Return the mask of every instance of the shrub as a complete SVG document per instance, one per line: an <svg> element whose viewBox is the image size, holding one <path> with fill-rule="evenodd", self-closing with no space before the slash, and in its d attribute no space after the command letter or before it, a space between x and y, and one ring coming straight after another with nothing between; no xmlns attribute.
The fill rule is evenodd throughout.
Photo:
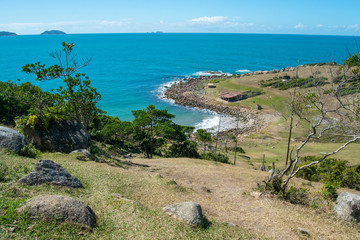
<svg viewBox="0 0 360 240"><path fill-rule="evenodd" d="M343 173L342 182L342 186L358 190L360 190L360 173L355 170L357 169L353 168L346 168L344 172Z"/></svg>
<svg viewBox="0 0 360 240"><path fill-rule="evenodd" d="M167 153L166 154L167 157L181 157L198 158L200 157L199 153L197 151L197 143L194 141L186 140L186 141L179 143L175 143L170 146Z"/></svg>
<svg viewBox="0 0 360 240"><path fill-rule="evenodd" d="M296 77L289 78L285 78L285 76L284 76L280 78L279 77L271 79L266 81L263 81L259 84L263 87L268 87L277 88L281 90L285 90L296 87L304 88L308 88L316 86L322 86L329 83L326 80L328 79L324 77L315 78L311 76L307 78L294 78Z"/></svg>
<svg viewBox="0 0 360 240"><path fill-rule="evenodd" d="M19 155L26 157L32 158L36 158L36 157L40 156L40 151L36 149L34 145L32 144L30 144L25 146L20 150Z"/></svg>
<svg viewBox="0 0 360 240"><path fill-rule="evenodd" d="M207 152L203 154L201 154L201 159L209 160L214 161L225 163L230 163L228 157L219 153L217 154L211 152Z"/></svg>
<svg viewBox="0 0 360 240"><path fill-rule="evenodd" d="M297 188L293 186L289 188L284 189L282 186L282 182L283 182L282 178L276 177L275 177L270 181L264 181L264 185L257 184L260 191L264 193L268 192L277 196L278 198L289 202L295 204L309 205L310 204L308 198L309 193L309 189L301 188Z"/></svg>
<svg viewBox="0 0 360 240"><path fill-rule="evenodd" d="M320 164L316 164L309 167L303 169L296 175L307 180L328 183L334 186L342 187L346 187L354 189L360 190L360 174L357 170L357 168L347 166L348 161L331 158L323 160ZM300 165L302 166L314 161L320 160L320 157L312 156L307 156L301 159L302 164Z"/></svg>
<svg viewBox="0 0 360 240"><path fill-rule="evenodd" d="M332 201L336 200L338 196L337 191L336 192L337 187L332 184L328 182L322 186L321 194L322 193L324 199L327 200L332 200Z"/></svg>

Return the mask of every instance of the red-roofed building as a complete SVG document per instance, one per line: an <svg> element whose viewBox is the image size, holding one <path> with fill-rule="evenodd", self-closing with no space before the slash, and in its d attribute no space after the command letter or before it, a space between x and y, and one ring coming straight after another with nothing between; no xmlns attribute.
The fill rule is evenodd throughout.
<svg viewBox="0 0 360 240"><path fill-rule="evenodd" d="M226 92L228 93L223 93L219 95L219 99L220 98L226 101L232 102L237 101L244 99L246 99L246 95L244 93L238 92Z"/></svg>

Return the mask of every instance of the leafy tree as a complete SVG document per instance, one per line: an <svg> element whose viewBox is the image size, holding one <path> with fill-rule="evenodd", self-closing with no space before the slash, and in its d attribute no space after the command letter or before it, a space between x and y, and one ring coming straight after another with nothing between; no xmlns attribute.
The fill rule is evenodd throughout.
<svg viewBox="0 0 360 240"><path fill-rule="evenodd" d="M166 137L172 136L176 136L176 129L173 128L174 124L171 119L175 117L166 110L162 110L156 109L154 105L150 105L145 109L132 111L132 113L135 118L133 122L133 128L134 140L136 143L145 154L147 158L152 158L154 153L156 149L166 142Z"/></svg>
<svg viewBox="0 0 360 240"><path fill-rule="evenodd" d="M16 96L22 95L22 91L24 84L20 87L10 82L0 82L0 122L9 125L15 125L15 118L24 115L28 114L29 107L26 103L32 101L20 101ZM28 91L25 92L28 93Z"/></svg>
<svg viewBox="0 0 360 240"><path fill-rule="evenodd" d="M101 99L101 95L97 92L95 88L91 86L89 78L85 74L77 73L80 69L86 66L90 63L90 59L85 59L79 64L72 52L75 44L62 42L63 50L50 54L50 56L58 61L58 64L47 67L39 62L25 65L22 70L26 73L35 74L37 81L44 81L56 79L62 79L65 86L61 86L55 90L55 94L52 95L53 105L51 106L43 105L41 100L39 100L33 110L36 116L42 116L46 114L60 115L82 122L88 130L92 121L98 114L104 112L97 107L97 102Z"/></svg>

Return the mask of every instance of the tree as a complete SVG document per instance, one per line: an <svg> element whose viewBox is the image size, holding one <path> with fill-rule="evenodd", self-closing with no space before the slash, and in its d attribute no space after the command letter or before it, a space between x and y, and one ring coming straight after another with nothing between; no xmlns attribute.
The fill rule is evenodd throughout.
<svg viewBox="0 0 360 240"><path fill-rule="evenodd" d="M211 133L210 133L203 129L198 129L195 134L197 139L201 142L203 143L203 152L205 155L207 144L209 143L213 140L212 139Z"/></svg>
<svg viewBox="0 0 360 240"><path fill-rule="evenodd" d="M166 142L165 137L170 135L171 127L173 125L171 119L175 117L166 110L155 109L155 106L151 104L145 109L132 111L132 113L135 118L133 122L133 128L134 140L140 148L145 154L147 158L152 158L154 153L156 149Z"/></svg>
<svg viewBox="0 0 360 240"><path fill-rule="evenodd" d="M310 89L294 93L291 103L292 113L299 119L297 120L309 129L308 133L299 146L293 146L289 155L289 164L278 174L274 174L270 177L269 182L275 179L284 178L281 188L285 189L290 180L298 174L302 170L322 162L329 157L343 150L350 144L357 142L360 138L360 95L359 97L360 89L360 66L359 55L355 54L350 56L339 69L336 75L333 76L330 86L320 84ZM342 142L335 150L325 153L323 153L321 157L304 165L299 166L300 159L303 154L304 147L311 141L316 140L318 141L324 138L333 138L341 136ZM291 125L290 131L293 129Z"/></svg>
<svg viewBox="0 0 360 240"><path fill-rule="evenodd" d="M89 78L85 74L77 73L80 69L86 66L90 63L91 59L83 59L79 64L77 61L73 53L72 53L75 44L62 42L63 50L50 54L50 56L58 61L58 64L47 67L39 62L23 66L22 70L26 73L31 74L35 74L36 80L41 81L53 80L58 78L63 80L65 87L61 86L54 91L53 98L53 105L49 106L41 104L41 101L37 101L35 108L34 106L35 115L42 116L45 114L51 114L63 116L82 122L87 129L88 129L94 117L104 112L97 107L98 102L101 98L101 96L94 87L91 86Z"/></svg>

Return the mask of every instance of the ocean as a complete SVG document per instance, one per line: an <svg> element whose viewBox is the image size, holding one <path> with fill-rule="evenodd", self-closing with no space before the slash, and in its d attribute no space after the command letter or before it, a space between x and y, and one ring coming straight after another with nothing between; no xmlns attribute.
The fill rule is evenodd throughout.
<svg viewBox="0 0 360 240"><path fill-rule="evenodd" d="M168 33L143 33L139 34L74 34L47 36L33 35L22 35L14 37L0 37L0 81L15 81L20 78L21 82L29 81L48 91L60 85L62 81L54 80L43 82L36 82L34 76L25 74L21 70L23 65L40 61L48 65L57 62L49 57L49 53L60 50L62 41L75 44L74 51L79 60L86 57L91 58L91 64L80 70L89 76L93 86L103 95L99 106L110 115L118 117L122 120L130 121L133 119L131 111L146 108L149 104L153 104L160 109L167 109L171 113L176 115L175 122L180 124L205 128L215 127L218 123L219 116L214 113L175 105L174 103L161 97L161 94L169 83L188 77L203 75L208 71L221 71L225 73L242 73L263 70L280 69L284 67L321 62L334 62L341 63L348 57L349 53L359 52L360 37L340 36L253 34L220 34Z"/></svg>

